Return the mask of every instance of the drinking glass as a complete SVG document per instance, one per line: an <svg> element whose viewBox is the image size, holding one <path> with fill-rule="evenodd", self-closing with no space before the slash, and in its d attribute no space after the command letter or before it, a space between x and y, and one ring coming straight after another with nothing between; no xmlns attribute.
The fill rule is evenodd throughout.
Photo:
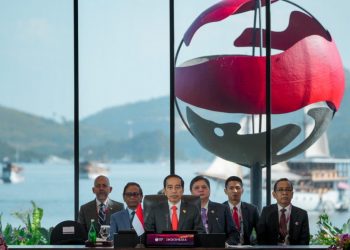
<svg viewBox="0 0 350 250"><path fill-rule="evenodd" d="M100 233L99 231L101 238L105 241L106 241L110 233L110 226L108 225L101 225L100 229Z"/></svg>

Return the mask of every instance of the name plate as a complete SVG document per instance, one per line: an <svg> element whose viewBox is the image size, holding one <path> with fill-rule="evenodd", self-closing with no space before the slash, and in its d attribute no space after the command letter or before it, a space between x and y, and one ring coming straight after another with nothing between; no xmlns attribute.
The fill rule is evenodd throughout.
<svg viewBox="0 0 350 250"><path fill-rule="evenodd" d="M146 246L149 247L194 247L195 245L195 239L194 234L183 234L179 233L173 234L168 234L164 233L160 234L153 233L149 233L147 234L146 235Z"/></svg>

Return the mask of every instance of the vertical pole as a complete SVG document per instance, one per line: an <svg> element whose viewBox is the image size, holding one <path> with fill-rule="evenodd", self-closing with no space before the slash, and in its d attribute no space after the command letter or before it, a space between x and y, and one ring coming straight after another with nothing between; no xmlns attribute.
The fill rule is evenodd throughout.
<svg viewBox="0 0 350 250"><path fill-rule="evenodd" d="M271 156L271 7L270 9L271 4L270 0L267 0L266 3L266 203L267 205L271 204L271 161L272 163Z"/></svg>
<svg viewBox="0 0 350 250"><path fill-rule="evenodd" d="M175 111L175 96L174 92L176 91L174 90L175 84L175 77L174 70L175 66L174 59L174 0L169 0L169 26L170 33L169 40L170 54L169 52L170 62L170 116L170 174L175 174L175 114L174 109Z"/></svg>
<svg viewBox="0 0 350 250"><path fill-rule="evenodd" d="M79 51L78 28L78 0L74 0L73 12L74 26L74 209L75 221L78 217L79 207Z"/></svg>
<svg viewBox="0 0 350 250"><path fill-rule="evenodd" d="M259 210L260 211L261 211L262 205L262 169L258 162L253 166L251 166L250 171L251 195L251 203L257 206Z"/></svg>

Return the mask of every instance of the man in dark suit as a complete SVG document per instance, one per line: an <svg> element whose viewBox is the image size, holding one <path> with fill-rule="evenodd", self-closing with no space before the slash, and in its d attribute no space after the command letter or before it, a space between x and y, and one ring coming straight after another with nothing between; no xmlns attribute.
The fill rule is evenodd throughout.
<svg viewBox="0 0 350 250"><path fill-rule="evenodd" d="M143 193L141 188L139 184L134 182L128 182L124 188L123 195L124 202L126 203L127 207L126 209L117 212L111 215L110 234L110 239L113 239L114 233L118 233L119 230L127 230L132 229L132 222L134 218L136 209L142 201L143 197Z"/></svg>
<svg viewBox="0 0 350 250"><path fill-rule="evenodd" d="M225 233L227 237L227 241L226 242L230 245L236 245L239 243L239 239L240 235L234 223L228 207L222 204L210 201L209 199L210 195L210 183L208 179L202 176L196 176L190 183L190 190L192 195L199 196L201 200L201 213L202 221L207 233Z"/></svg>
<svg viewBox="0 0 350 250"><path fill-rule="evenodd" d="M261 216L258 225L257 235L259 244L268 245L308 245L310 237L308 216L306 211L300 208L293 206L291 202L293 195L293 185L287 178L283 178L276 181L274 185L274 190L272 193L277 202L277 204L270 205L263 208Z"/></svg>
<svg viewBox="0 0 350 250"><path fill-rule="evenodd" d="M163 182L164 192L167 197L167 201L159 203L159 206L153 207L146 219L145 224L145 230L154 232L159 233L171 230L176 231L191 230L195 230L201 233L205 232L201 219L200 213L198 208L193 204L181 200L182 196L184 192L184 182L182 178L177 175L174 174L166 176Z"/></svg>
<svg viewBox="0 0 350 250"><path fill-rule="evenodd" d="M109 179L105 176L100 175L96 178L94 182L94 186L92 190L96 197L95 199L81 206L79 213L78 222L82 224L87 233L90 227L91 219L94 219L97 232L99 232L101 224L108 225L110 224L110 215L114 213L123 209L124 207L123 203L118 202L112 200L108 197L112 190L112 188L110 185Z"/></svg>
<svg viewBox="0 0 350 250"><path fill-rule="evenodd" d="M224 190L229 200L223 203L229 207L229 208L236 226L240 233L240 244L247 245L255 244L255 237L253 231L254 229L256 233L256 231L259 218L259 213L257 207L251 204L241 201L241 197L244 191L242 179L237 176L230 176L225 182L225 188Z"/></svg>

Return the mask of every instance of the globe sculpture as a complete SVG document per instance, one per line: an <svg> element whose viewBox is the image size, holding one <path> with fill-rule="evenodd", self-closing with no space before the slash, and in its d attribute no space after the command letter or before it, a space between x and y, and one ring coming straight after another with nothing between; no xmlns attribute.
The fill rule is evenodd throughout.
<svg viewBox="0 0 350 250"><path fill-rule="evenodd" d="M265 6L265 1L251 0L223 0L202 12L188 28L179 46L176 56L175 83L176 106L185 125L201 146L212 153L226 160L251 168L263 168L266 164L266 131L261 130L250 133L242 133L242 125L237 121L222 122L206 118L201 114L213 113L239 114L259 117L260 121L266 113L266 58L261 52L266 46L266 30L261 27L261 23L257 25L257 15ZM276 0L270 2L274 13L283 8L282 4L292 5L293 9L287 18L288 23L283 31L270 30L271 48L274 52L271 57L271 115L276 116L293 113L308 108L307 114L315 121L312 133L299 143L295 143L295 139L303 130L302 125L284 119L284 124L271 128L271 154L272 164L287 160L303 152L315 142L326 131L335 113L339 109L345 88L345 81L343 67L337 47L330 34L310 13L290 1ZM205 54L179 63L179 58L184 48L191 49L191 45L200 31L210 32L212 24L218 25L230 18L250 12L255 13L251 26L244 27L234 41L226 41L237 49L249 48L253 52L249 55L236 53ZM224 31L228 33L246 22L232 23L230 28ZM255 55L255 49L260 51L260 55ZM279 21L272 19L272 23Z"/></svg>

